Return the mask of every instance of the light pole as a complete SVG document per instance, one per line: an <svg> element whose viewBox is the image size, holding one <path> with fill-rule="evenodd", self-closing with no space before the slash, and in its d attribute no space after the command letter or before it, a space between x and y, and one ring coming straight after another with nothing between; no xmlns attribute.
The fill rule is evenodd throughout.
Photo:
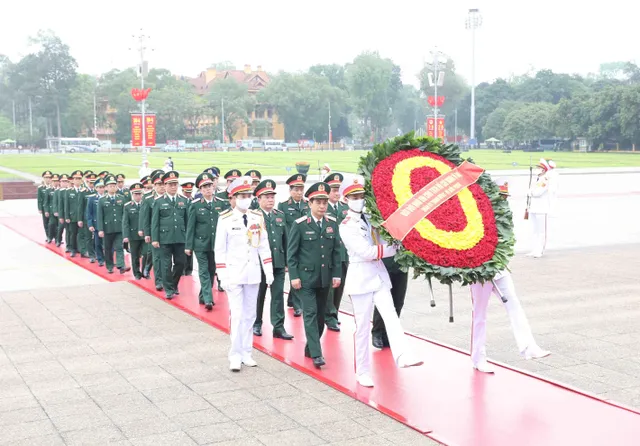
<svg viewBox="0 0 640 446"><path fill-rule="evenodd" d="M141 27L139 36L132 36L138 40L138 45L137 51L139 52L140 58L139 72L141 83L141 90L144 90L144 78L147 73L148 69L148 65L144 58L145 50L148 48L145 46L146 40L150 37L143 34ZM142 145L141 149L143 154L143 158L146 159L146 134L145 111L145 105L146 101L144 98L141 102L142 138Z"/></svg>
<svg viewBox="0 0 640 446"><path fill-rule="evenodd" d="M440 59L447 60L445 53L439 52L436 47L436 50L431 52L433 59L433 73L430 73L429 78L429 84L434 87L434 102L433 109L435 130L434 131L436 139L437 137L438 109L438 87L444 87L444 71L440 71ZM443 63L443 68L446 68L446 62Z"/></svg>
<svg viewBox="0 0 640 446"><path fill-rule="evenodd" d="M94 123L93 122L94 126L93 132L94 134L94 138L97 138L97 97L96 99L98 83L98 78L96 75L96 81L94 87L93 103Z"/></svg>
<svg viewBox="0 0 640 446"><path fill-rule="evenodd" d="M469 9L465 25L466 29L471 30L472 42L472 53L471 76L471 100L470 123L470 140L475 140L475 36L476 30L482 25L482 17L478 9Z"/></svg>

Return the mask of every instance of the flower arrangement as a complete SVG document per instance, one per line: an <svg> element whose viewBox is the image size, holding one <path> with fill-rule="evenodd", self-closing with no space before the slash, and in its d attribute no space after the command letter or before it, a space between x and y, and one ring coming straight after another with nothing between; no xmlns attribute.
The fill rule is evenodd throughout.
<svg viewBox="0 0 640 446"><path fill-rule="evenodd" d="M504 270L513 254L515 241L511 211L507 202L500 197L498 187L484 171L475 183L463 189L424 218L412 229L402 241L403 249L399 250L395 258L404 271L413 268L415 276L432 276L444 284L455 282L466 284L491 280L498 272ZM394 212L425 186L440 176L454 169L463 162L459 148L429 137L415 138L413 132L377 145L366 155L361 158L358 170L366 179L366 205L371 215L372 224L380 230L381 237L390 242L396 241L382 225Z"/></svg>
<svg viewBox="0 0 640 446"><path fill-rule="evenodd" d="M310 168L310 163L307 161L299 161L295 163L295 164L297 172L301 174L307 174Z"/></svg>

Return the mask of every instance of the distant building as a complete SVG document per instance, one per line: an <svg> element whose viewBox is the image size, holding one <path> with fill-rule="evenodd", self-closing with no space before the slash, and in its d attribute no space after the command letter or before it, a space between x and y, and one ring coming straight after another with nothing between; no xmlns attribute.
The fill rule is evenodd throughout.
<svg viewBox="0 0 640 446"><path fill-rule="evenodd" d="M268 75L259 65L255 71L249 65L245 65L243 70L223 70L219 71L214 68L209 68L194 78L182 78L194 87L197 93L202 96L206 96L214 82L224 79L232 78L238 82L246 85L250 94L255 94L267 85L271 81ZM250 125L243 123L233 137L234 140L253 139L268 139L285 140L285 126L279 121L274 109L267 104L257 104L255 110L250 113ZM197 127L207 128L219 124L218 119L214 117L206 117L199 123Z"/></svg>

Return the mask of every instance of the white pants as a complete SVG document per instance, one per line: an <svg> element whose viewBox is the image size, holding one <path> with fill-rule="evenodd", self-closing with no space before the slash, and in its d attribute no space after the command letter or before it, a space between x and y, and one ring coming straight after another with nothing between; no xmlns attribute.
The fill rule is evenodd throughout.
<svg viewBox="0 0 640 446"><path fill-rule="evenodd" d="M470 285L473 309L472 321L471 359L474 364L486 360L486 324L487 310L490 296L493 292L499 299L499 294L495 291L492 282L487 282L483 284L477 283ZM523 309L516 295L514 285L510 274L506 274L502 277L494 280L500 292L509 300L504 305L511 323L512 330L520 353L524 352L527 348L536 346L529 324Z"/></svg>
<svg viewBox="0 0 640 446"><path fill-rule="evenodd" d="M355 318L356 328L354 343L355 343L355 371L358 376L370 373L370 366L371 322L374 304L378 310L385 324L387 335L394 360L397 364L398 359L405 350L406 342L401 324L396 312L391 294L389 288L382 288L382 289L371 293L351 295L352 304Z"/></svg>
<svg viewBox="0 0 640 446"><path fill-rule="evenodd" d="M256 318L258 289L260 284L235 284L226 286L225 290L227 294L230 312L230 329L231 347L229 353L229 361L238 360L242 361L251 357L253 340L253 324Z"/></svg>
<svg viewBox="0 0 640 446"><path fill-rule="evenodd" d="M546 247L547 240L548 218L548 214L540 213L531 213L530 217L532 224L532 233L531 254L535 256L542 256Z"/></svg>

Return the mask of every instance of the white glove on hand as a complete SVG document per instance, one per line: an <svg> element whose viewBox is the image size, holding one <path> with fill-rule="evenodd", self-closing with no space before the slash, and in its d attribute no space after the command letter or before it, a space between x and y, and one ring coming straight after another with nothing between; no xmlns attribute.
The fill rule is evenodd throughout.
<svg viewBox="0 0 640 446"><path fill-rule="evenodd" d="M272 274L265 274L266 280L267 285L270 286L274 281L274 275Z"/></svg>

